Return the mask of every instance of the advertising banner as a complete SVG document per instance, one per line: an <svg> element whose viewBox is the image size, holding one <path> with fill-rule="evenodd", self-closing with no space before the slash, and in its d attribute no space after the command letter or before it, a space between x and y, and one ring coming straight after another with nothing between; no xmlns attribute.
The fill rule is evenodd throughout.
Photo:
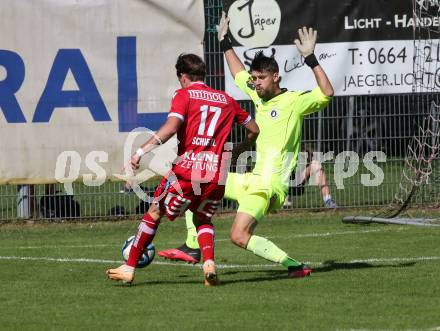
<svg viewBox="0 0 440 331"><path fill-rule="evenodd" d="M38 0L4 0L0 2L2 36L0 46L0 183L40 183L53 182L60 176L73 180L86 176L97 184L120 172L125 158L123 153L129 132L140 127L157 130L165 120L175 90L180 88L174 66L179 53L195 53L203 57L204 15L203 1L193 0L166 1L158 0ZM132 152L147 138L144 132L128 147L128 153ZM175 141L157 151L157 155L163 153L169 160ZM62 172L57 174L55 170L58 163ZM161 173L167 169L157 169Z"/></svg>
<svg viewBox="0 0 440 331"><path fill-rule="evenodd" d="M312 27L318 31L318 43L315 50L315 54L333 84L336 95L356 95L379 94L410 93L415 79L440 90L440 74L432 64L440 62L440 51L438 39L424 47L425 70L413 73L414 39L414 28L439 29L438 15L422 18L413 18L412 1L390 0L345 0L337 1L315 0L239 0L228 2L227 12L230 19L230 32L233 39L234 50L248 68L255 53L262 50L267 55L274 55L280 67L281 85L291 90L308 90L316 86L312 72L304 63L293 42L298 35L297 30L303 26ZM227 92L237 99L248 99L235 85L227 68L225 71ZM425 1L427 7L431 6L430 1Z"/></svg>

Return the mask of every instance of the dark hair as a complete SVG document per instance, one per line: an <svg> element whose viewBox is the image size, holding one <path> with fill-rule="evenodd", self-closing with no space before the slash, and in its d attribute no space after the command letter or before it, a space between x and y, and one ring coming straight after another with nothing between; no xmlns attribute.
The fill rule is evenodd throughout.
<svg viewBox="0 0 440 331"><path fill-rule="evenodd" d="M182 74L186 74L191 81L204 81L206 74L206 66L202 59L198 56L194 54L180 54L175 65L176 71L178 78Z"/></svg>
<svg viewBox="0 0 440 331"><path fill-rule="evenodd" d="M250 66L250 70L253 71L257 71L261 72L266 71L272 73L278 73L279 71L279 67L273 55L269 57L265 56L263 52L264 51L260 51L255 54L255 55Z"/></svg>

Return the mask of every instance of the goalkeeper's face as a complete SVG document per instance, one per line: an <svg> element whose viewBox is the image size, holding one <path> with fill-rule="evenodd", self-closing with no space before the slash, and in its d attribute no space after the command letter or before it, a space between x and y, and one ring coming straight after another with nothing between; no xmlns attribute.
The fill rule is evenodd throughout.
<svg viewBox="0 0 440 331"><path fill-rule="evenodd" d="M252 81L255 87L255 89L259 97L263 100L268 100L276 95L279 88L279 73L274 73L267 71L257 71L253 70L251 73Z"/></svg>

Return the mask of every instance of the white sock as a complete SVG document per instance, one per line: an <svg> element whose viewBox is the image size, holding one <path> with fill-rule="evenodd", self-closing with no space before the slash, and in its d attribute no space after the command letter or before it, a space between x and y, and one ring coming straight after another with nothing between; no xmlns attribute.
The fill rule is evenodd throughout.
<svg viewBox="0 0 440 331"><path fill-rule="evenodd" d="M330 194L325 195L323 197L323 201L326 202L332 198Z"/></svg>

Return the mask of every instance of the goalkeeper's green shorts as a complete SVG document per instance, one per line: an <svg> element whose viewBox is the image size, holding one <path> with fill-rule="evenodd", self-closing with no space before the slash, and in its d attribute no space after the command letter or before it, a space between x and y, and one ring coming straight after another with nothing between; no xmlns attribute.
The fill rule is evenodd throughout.
<svg viewBox="0 0 440 331"><path fill-rule="evenodd" d="M268 212L280 209L284 202L286 194L283 190L279 189L268 179L261 178L262 176L251 173L238 174L236 173L229 173L226 184L224 198L237 201L239 205L238 212L243 212L249 214L258 221Z"/></svg>

